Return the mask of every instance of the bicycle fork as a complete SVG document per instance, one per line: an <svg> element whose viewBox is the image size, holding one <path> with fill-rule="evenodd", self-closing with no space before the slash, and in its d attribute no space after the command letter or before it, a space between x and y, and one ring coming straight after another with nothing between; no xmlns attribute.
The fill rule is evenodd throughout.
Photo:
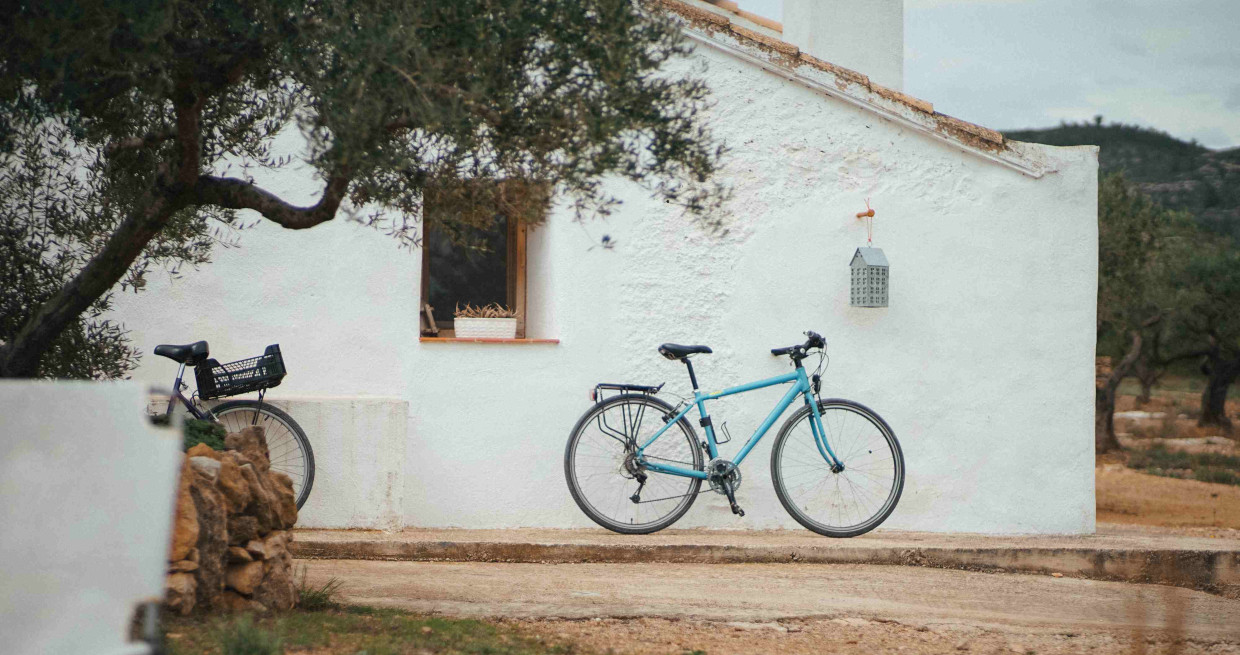
<svg viewBox="0 0 1240 655"><path fill-rule="evenodd" d="M807 390L804 400L811 410L810 424L816 446L833 473L839 473L845 470L844 464L835 454L827 441L825 431L823 427L816 397Z"/></svg>

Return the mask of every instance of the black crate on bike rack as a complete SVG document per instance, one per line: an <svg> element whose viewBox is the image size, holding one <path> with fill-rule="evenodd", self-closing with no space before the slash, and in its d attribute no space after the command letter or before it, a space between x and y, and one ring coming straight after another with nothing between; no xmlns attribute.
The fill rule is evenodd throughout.
<svg viewBox="0 0 1240 655"><path fill-rule="evenodd" d="M200 399L204 400L237 395L278 386L286 374L286 370L278 343L267 347L263 355L221 365L215 359L209 359L195 366L195 375Z"/></svg>

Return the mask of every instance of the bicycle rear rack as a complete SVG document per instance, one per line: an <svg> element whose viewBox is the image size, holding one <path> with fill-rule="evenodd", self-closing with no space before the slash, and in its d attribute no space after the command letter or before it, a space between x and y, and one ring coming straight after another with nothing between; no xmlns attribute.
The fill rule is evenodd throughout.
<svg viewBox="0 0 1240 655"><path fill-rule="evenodd" d="M591 393L591 399L596 402L606 399L604 392L609 391L615 391L615 395L634 392L649 395L654 395L658 393L666 383L662 383L657 386L651 386L620 383L598 383L593 389Z"/></svg>

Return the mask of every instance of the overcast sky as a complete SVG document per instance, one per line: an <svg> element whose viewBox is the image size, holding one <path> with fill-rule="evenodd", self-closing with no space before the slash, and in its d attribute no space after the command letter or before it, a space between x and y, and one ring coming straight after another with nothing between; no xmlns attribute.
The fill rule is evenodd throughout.
<svg viewBox="0 0 1240 655"><path fill-rule="evenodd" d="M1052 126L1062 121L1081 121L1100 114L1107 120L1150 126L1216 149L1240 146L1240 0L905 0L905 92L932 102L939 111L1000 130ZM782 0L737 0L743 9L782 21Z"/></svg>

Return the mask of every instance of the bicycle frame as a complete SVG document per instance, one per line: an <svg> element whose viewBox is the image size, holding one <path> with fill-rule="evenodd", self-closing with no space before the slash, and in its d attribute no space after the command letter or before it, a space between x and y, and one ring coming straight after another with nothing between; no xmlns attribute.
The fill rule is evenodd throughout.
<svg viewBox="0 0 1240 655"><path fill-rule="evenodd" d="M186 367L185 364L180 364L175 382L174 382L172 395L170 396L165 415L171 417L176 405L178 399L196 419L203 420L214 420L214 416L209 409L204 408L201 412L192 401L184 396L181 392L182 388L187 388L182 381L184 372Z"/></svg>
<svg viewBox="0 0 1240 655"><path fill-rule="evenodd" d="M639 462L647 469L672 475L705 479L709 478L709 473L647 461L643 456L643 452L672 426L683 418L696 407L701 418L700 424L705 428L710 459L718 458L717 444L713 427L705 407L706 401L791 382L793 385L741 449L731 462L738 467L776 421L800 395L811 410L811 429L820 453L829 465L839 466L840 462L828 444L810 382L803 368L798 365L794 372L710 393L703 393L695 388L693 402L689 404L635 451Z"/></svg>

